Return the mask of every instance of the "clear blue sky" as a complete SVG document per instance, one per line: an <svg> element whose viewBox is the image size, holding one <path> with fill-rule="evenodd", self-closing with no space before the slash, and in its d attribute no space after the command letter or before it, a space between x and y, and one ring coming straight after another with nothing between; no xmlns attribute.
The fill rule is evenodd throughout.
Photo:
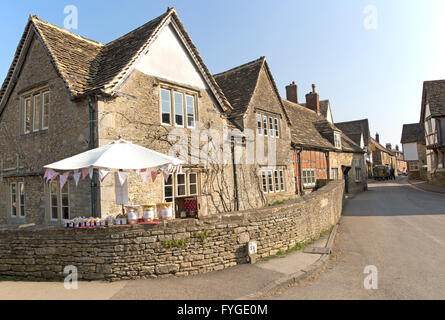
<svg viewBox="0 0 445 320"><path fill-rule="evenodd" d="M170 6L174 6L211 72L217 73L265 55L283 98L285 93L284 87L293 80L298 84L300 101L304 101L304 95L311 90L311 84L316 82L321 99L330 99L335 122L369 118L372 136L379 131L382 143L390 142L394 145L400 142L402 123L418 122L419 118L422 84L423 80L445 79L445 46L443 42L445 1L397 1L347 0L329 1L266 0L252 1L209 1L201 0L155 1L140 0L124 1L74 1L6 1L0 13L0 36L3 44L0 53L0 77L4 79L29 14L37 14L41 18L62 27L65 16L63 10L66 5L75 5L79 11L78 34L106 43L161 14ZM367 5L374 5L378 10L378 29L367 30L364 26L366 15L363 11Z"/></svg>

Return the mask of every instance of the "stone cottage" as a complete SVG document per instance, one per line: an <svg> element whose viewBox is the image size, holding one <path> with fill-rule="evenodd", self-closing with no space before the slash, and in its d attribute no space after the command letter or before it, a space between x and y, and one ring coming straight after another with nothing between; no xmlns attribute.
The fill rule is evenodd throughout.
<svg viewBox="0 0 445 320"><path fill-rule="evenodd" d="M208 208L202 214L211 214L258 206L262 204L262 172L266 172L268 193L271 187L277 195L292 195L291 180L287 172L289 164L284 161L267 170L256 172L256 178L250 167L242 168L232 158L238 143L232 132L254 124L248 115L244 125L236 116L238 109L233 107L207 68L174 9L168 9L165 13L137 29L107 44L101 43L81 37L33 16L29 18L9 71L0 91L0 131L1 169L0 224L59 224L62 220L80 216L105 216L118 214L121 210L115 203L115 179L110 174L99 184L96 173L92 179L82 179L77 187L72 179L60 190L57 179L47 184L43 178L43 166L90 149L105 145L114 140L122 138L164 153L169 153L186 160L182 173L172 174L165 180L159 176L155 182L144 185L135 173L129 177L129 202L136 203L174 201L177 214L183 210L186 201ZM265 87L271 97L251 92L245 95L252 98L252 107L247 108L250 115L263 106L265 113L273 122L274 137L284 146L289 135L288 120L284 113L265 60L261 60L261 67L257 77L259 87ZM259 187L256 194L241 190L245 182ZM271 99L273 104L265 109L261 99ZM253 173L250 178L240 172ZM269 171L274 179L270 185Z"/></svg>
<svg viewBox="0 0 445 320"><path fill-rule="evenodd" d="M373 162L373 166L377 166L381 165L386 166L391 169L392 168L397 169L397 158L395 153L380 144L380 137L378 133L376 133L375 139L371 137L370 141L371 145L371 149ZM396 177L398 175L396 169L395 173Z"/></svg>
<svg viewBox="0 0 445 320"><path fill-rule="evenodd" d="M366 169L363 150L333 124L332 112L328 103L326 112L321 112L319 96L314 85L312 91L306 95L306 102L304 106L298 103L298 96L297 87L294 82L286 88L287 99L282 99L292 123L292 142L295 180L298 193L310 191L317 187L317 181L343 179L347 180L348 192L363 191L367 187L366 174ZM327 119L323 114L330 115Z"/></svg>
<svg viewBox="0 0 445 320"><path fill-rule="evenodd" d="M425 129L423 123L414 123L412 124L405 124L403 125L401 141L403 148L403 152L404 160L407 162L408 166L407 170L409 179L419 179L426 180L426 157L425 134Z"/></svg>

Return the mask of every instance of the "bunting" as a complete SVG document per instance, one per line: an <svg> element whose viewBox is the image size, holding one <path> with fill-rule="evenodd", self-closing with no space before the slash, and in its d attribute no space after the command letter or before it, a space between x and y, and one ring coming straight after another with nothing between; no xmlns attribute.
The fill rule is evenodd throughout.
<svg viewBox="0 0 445 320"><path fill-rule="evenodd" d="M88 169L87 168L83 168L82 171L82 180L84 180L88 174Z"/></svg>
<svg viewBox="0 0 445 320"><path fill-rule="evenodd" d="M119 171L118 174L120 184L123 185L128 178L129 177L129 173Z"/></svg>
<svg viewBox="0 0 445 320"><path fill-rule="evenodd" d="M101 169L100 168L99 173L100 182L104 182L103 181L110 171L109 170ZM91 179L91 174L90 177Z"/></svg>
<svg viewBox="0 0 445 320"><path fill-rule="evenodd" d="M81 175L81 173L79 172L75 173L74 172L73 176L75 183L75 184L77 188Z"/></svg>
<svg viewBox="0 0 445 320"><path fill-rule="evenodd" d="M66 172L59 176L60 182L59 180L60 184L60 189L64 189L63 188L66 183L70 173L68 172Z"/></svg>
<svg viewBox="0 0 445 320"><path fill-rule="evenodd" d="M152 182L155 182L158 175L158 172L156 171L151 171L151 174Z"/></svg>

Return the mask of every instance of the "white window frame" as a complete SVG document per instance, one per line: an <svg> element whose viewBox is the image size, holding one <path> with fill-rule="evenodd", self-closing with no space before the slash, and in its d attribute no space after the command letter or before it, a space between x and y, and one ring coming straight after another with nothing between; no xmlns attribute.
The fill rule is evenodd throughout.
<svg viewBox="0 0 445 320"><path fill-rule="evenodd" d="M187 174L185 173L176 173L176 188L175 186L176 192L176 197L186 197L188 192L187 184ZM184 182L183 184L179 184L178 176L184 176ZM179 187L180 187L183 186L184 188L184 194L179 195Z"/></svg>
<svg viewBox="0 0 445 320"><path fill-rule="evenodd" d="M41 120L42 102L41 95L40 93L32 96L32 102L33 106L32 110L32 132L37 132L41 130ZM38 107L36 104L36 99L38 99L40 100L40 104ZM38 111L40 112L40 116L38 118L36 112ZM38 128L35 127L37 121Z"/></svg>
<svg viewBox="0 0 445 320"><path fill-rule="evenodd" d="M285 191L285 183L284 170L282 169L279 170L280 179L280 183L281 191Z"/></svg>
<svg viewBox="0 0 445 320"><path fill-rule="evenodd" d="M175 178L173 174L171 174L170 173L169 178L171 177L171 184L167 184L168 180L167 178L167 183L164 178L163 181L163 201L167 201L166 198L167 198L165 192L166 187L171 187L172 193L171 197L167 197L172 199L168 202L173 202L175 197Z"/></svg>
<svg viewBox="0 0 445 320"><path fill-rule="evenodd" d="M186 122L184 123L187 127L192 129L196 128L196 107L195 98L194 96L189 94L185 94L185 108L186 114L185 119L186 117ZM190 127L188 121L189 119L189 115L188 111L189 105L188 107L187 99L188 97L192 98L193 106L192 104L193 112L193 125L191 126Z"/></svg>
<svg viewBox="0 0 445 320"><path fill-rule="evenodd" d="M274 128L274 124L273 117L269 116L269 135L270 137L274 137L275 136L274 131L275 131Z"/></svg>
<svg viewBox="0 0 445 320"><path fill-rule="evenodd" d="M340 133L336 132L334 132L334 140L335 148L340 149L341 149L342 145L341 144L341 137Z"/></svg>
<svg viewBox="0 0 445 320"><path fill-rule="evenodd" d="M275 192L274 180L273 175L273 170L267 170L267 176L268 188L268 192L271 193Z"/></svg>
<svg viewBox="0 0 445 320"><path fill-rule="evenodd" d="M10 195L10 214L12 218L20 218L22 219L26 217L26 193L25 186L24 182L12 182L10 185L9 189ZM16 198L15 205L14 207L13 204L13 194ZM16 211L16 215L13 215L13 208L15 207ZM15 187L15 193L12 192L13 186ZM23 186L23 193L21 190ZM22 199L22 195L23 197L23 202Z"/></svg>
<svg viewBox="0 0 445 320"><path fill-rule="evenodd" d="M49 127L49 119L50 101L51 101L50 97L50 93L49 91L46 91L42 92L42 103L41 118L42 116L41 122L41 126L42 130L47 130ZM47 113L47 126L44 125L45 119L45 113ZM48 97L48 99L45 98Z"/></svg>
<svg viewBox="0 0 445 320"><path fill-rule="evenodd" d="M268 123L267 116L263 115L263 134L264 136L268 136Z"/></svg>
<svg viewBox="0 0 445 320"><path fill-rule="evenodd" d="M33 126L33 109L32 96L25 98L24 99L24 130L23 128L24 134L28 134L31 133ZM27 130L27 120L28 106L27 102L29 102L29 106L30 120L29 130Z"/></svg>
<svg viewBox="0 0 445 320"><path fill-rule="evenodd" d="M160 91L160 116L161 124L167 126L171 126L173 117L172 116L172 94L170 89L162 88L161 86ZM164 114L168 114L163 111L163 101L162 95L163 91L165 91L168 93L169 99L169 122L164 122L163 117Z"/></svg>
<svg viewBox="0 0 445 320"><path fill-rule="evenodd" d="M314 168L306 168L302 169L302 177L303 187L307 188L311 188L315 187L316 183L316 169ZM309 179L312 181L308 182L308 180ZM305 174L306 172L306 176Z"/></svg>
<svg viewBox="0 0 445 320"><path fill-rule="evenodd" d="M197 196L198 194L199 183L198 182L198 173L196 172L189 172L188 175L188 195L191 196ZM192 193L191 190L191 186L194 185L196 186L196 193ZM195 176L196 177L196 181L195 183L191 183L191 179L190 178L191 176Z"/></svg>
<svg viewBox="0 0 445 320"><path fill-rule="evenodd" d="M17 183L13 182L11 183L10 184L10 213L11 217L16 218L17 218L18 214L18 202L19 204L18 195ZM13 213L13 208L15 208L15 216ZM13 201L13 196L15 196L15 201ZM13 186L15 190L13 193ZM15 202L15 206L14 204Z"/></svg>
<svg viewBox="0 0 445 320"><path fill-rule="evenodd" d="M273 175L274 173L273 179L274 177L274 186L275 192L280 192L281 190L280 183L279 174L278 170L274 170Z"/></svg>
<svg viewBox="0 0 445 320"><path fill-rule="evenodd" d="M67 192L65 193L63 192L63 188L59 188L60 190L60 216L61 220L69 220L71 211L70 208L70 192L69 185L68 181L67 181L64 186L64 188L66 187ZM64 218L64 214L63 210L64 208L68 208L68 218ZM65 195L67 196L68 204L69 205L64 205L63 202L63 196Z"/></svg>
<svg viewBox="0 0 445 320"><path fill-rule="evenodd" d="M53 194L52 189L53 183L56 187L56 190L58 190L61 188L56 184L58 183L56 179L55 181L50 182L49 187L49 205L50 213L49 211L51 221L59 221L59 209L60 199L58 194L60 191L56 193L56 206L53 205L52 196ZM54 218L53 215L53 208L57 208L57 218Z"/></svg>
<svg viewBox="0 0 445 320"><path fill-rule="evenodd" d="M263 135L262 120L262 116L261 114L257 114L257 134L259 135Z"/></svg>
<svg viewBox="0 0 445 320"><path fill-rule="evenodd" d="M339 178L339 168L337 167L333 167L331 168L332 174L332 180L338 180ZM335 176L337 177L334 177Z"/></svg>
<svg viewBox="0 0 445 320"><path fill-rule="evenodd" d="M184 93L177 91L173 90L173 122L175 127L177 127L184 128L185 126L184 105ZM181 95L181 99L182 109L181 107L182 113L182 125L177 124L176 119L176 95Z"/></svg>
<svg viewBox="0 0 445 320"><path fill-rule="evenodd" d="M279 127L279 120L278 118L274 118L275 133L275 137L278 138L280 138Z"/></svg>
<svg viewBox="0 0 445 320"><path fill-rule="evenodd" d="M268 193L267 176L266 172L267 171L263 170L261 172L262 185L262 189L263 193Z"/></svg>

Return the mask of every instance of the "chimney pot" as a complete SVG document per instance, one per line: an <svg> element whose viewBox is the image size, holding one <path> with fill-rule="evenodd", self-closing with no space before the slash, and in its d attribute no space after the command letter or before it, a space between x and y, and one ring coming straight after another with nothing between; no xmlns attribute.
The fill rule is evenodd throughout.
<svg viewBox="0 0 445 320"><path fill-rule="evenodd" d="M298 87L293 80L292 83L290 85L286 86L286 98L287 100L295 103L298 104Z"/></svg>
<svg viewBox="0 0 445 320"><path fill-rule="evenodd" d="M319 97L318 93L316 91L316 85L314 84L312 84L312 92L306 94L306 106L307 108L312 110L318 114L320 114Z"/></svg>
<svg viewBox="0 0 445 320"><path fill-rule="evenodd" d="M377 132L375 136L376 137L375 140L379 143L380 143L379 139L379 135Z"/></svg>
<svg viewBox="0 0 445 320"><path fill-rule="evenodd" d="M316 93L316 85L314 84L312 84L312 93Z"/></svg>

